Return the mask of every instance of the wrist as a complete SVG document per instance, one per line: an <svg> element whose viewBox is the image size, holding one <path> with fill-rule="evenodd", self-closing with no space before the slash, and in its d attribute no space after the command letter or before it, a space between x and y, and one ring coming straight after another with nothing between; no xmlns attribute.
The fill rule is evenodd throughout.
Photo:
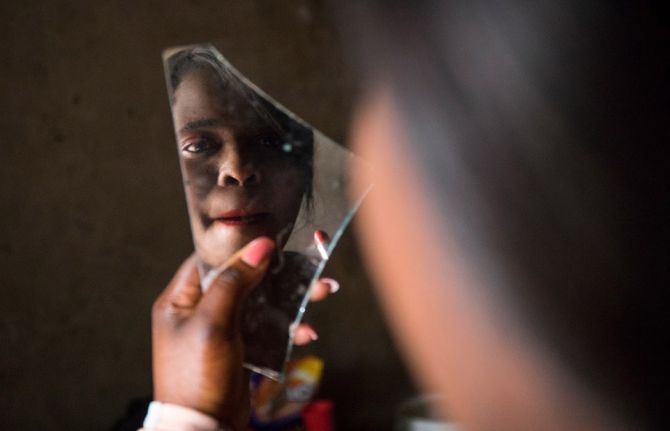
<svg viewBox="0 0 670 431"><path fill-rule="evenodd" d="M143 424L143 429L149 431L218 431L227 430L228 428L222 427L218 420L211 416L195 409L174 404L157 401L151 401L149 408Z"/></svg>

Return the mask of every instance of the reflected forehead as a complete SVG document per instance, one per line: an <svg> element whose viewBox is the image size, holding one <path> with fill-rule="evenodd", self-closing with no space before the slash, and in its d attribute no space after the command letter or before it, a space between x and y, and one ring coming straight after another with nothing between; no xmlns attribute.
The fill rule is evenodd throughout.
<svg viewBox="0 0 670 431"><path fill-rule="evenodd" d="M265 126L266 122L262 120L254 110L250 101L232 89L227 91L222 86L219 79L213 71L203 70L196 70L187 74L175 90L172 108L174 118L175 128L181 133L191 131L198 128L227 126L244 127L251 127L255 128Z"/></svg>
<svg viewBox="0 0 670 431"><path fill-rule="evenodd" d="M212 113L218 111L222 111L225 102L225 98L220 86L213 78L213 73L207 73L203 71L195 71L186 75L177 87L174 94L173 113L177 121L184 116L205 118L214 117L213 115L205 115L207 112Z"/></svg>
<svg viewBox="0 0 670 431"><path fill-rule="evenodd" d="M220 127L224 126L223 122L217 118L206 118L187 122L182 128L178 130L179 134L187 133L198 129L205 128Z"/></svg>

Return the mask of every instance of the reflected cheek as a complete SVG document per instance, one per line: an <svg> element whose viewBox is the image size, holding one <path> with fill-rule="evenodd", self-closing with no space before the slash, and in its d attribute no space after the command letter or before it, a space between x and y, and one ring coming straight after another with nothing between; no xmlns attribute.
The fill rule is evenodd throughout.
<svg viewBox="0 0 670 431"><path fill-rule="evenodd" d="M307 185L304 182L304 180L300 174L294 167L286 166L284 170L278 169L272 169L268 174L269 189L268 200L271 204L269 207L276 217L281 227L294 223L299 211Z"/></svg>
<svg viewBox="0 0 670 431"><path fill-rule="evenodd" d="M192 199L199 201L203 200L212 189L217 185L218 171L215 163L209 163L201 161L191 160L183 160L184 184Z"/></svg>

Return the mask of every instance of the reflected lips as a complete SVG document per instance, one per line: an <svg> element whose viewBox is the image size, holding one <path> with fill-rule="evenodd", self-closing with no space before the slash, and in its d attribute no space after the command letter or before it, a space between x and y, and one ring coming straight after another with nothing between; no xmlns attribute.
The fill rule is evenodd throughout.
<svg viewBox="0 0 670 431"><path fill-rule="evenodd" d="M221 223L227 226L244 226L251 225L263 222L269 217L269 213L261 212L257 213L253 213L241 211L229 211L214 219L215 222Z"/></svg>

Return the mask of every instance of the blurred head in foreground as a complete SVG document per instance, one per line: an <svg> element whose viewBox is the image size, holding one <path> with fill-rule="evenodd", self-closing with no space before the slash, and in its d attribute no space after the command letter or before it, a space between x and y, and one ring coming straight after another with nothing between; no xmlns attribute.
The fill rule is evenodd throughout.
<svg viewBox="0 0 670 431"><path fill-rule="evenodd" d="M668 310L660 295L667 286L667 157L662 147L667 143L668 25L661 12L644 5L586 5L582 2L497 2L469 1L364 1L352 8L342 21L363 80L363 90L352 134L353 149L373 163L375 188L361 211L358 232L392 326L423 387L445 395L444 412L469 429L579 429L658 428L665 415Z"/></svg>

